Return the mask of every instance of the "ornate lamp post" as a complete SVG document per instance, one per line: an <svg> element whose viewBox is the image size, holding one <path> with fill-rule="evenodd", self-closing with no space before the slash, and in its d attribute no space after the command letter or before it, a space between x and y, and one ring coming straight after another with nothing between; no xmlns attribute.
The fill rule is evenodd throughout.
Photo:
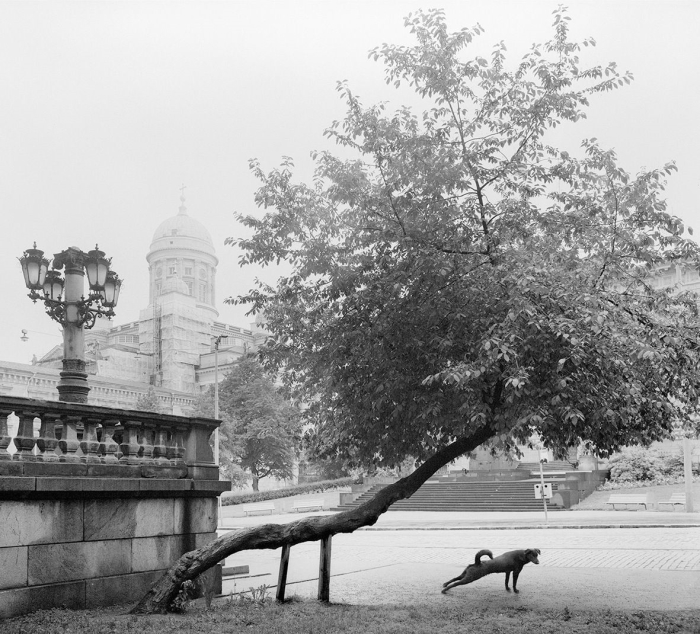
<svg viewBox="0 0 700 634"><path fill-rule="evenodd" d="M117 303L122 282L109 267L111 262L98 247L86 253L74 246L54 255L52 267L49 271L50 262L34 244L33 248L26 250L20 260L26 286L31 291L28 295L33 301L42 300L49 316L62 325L64 344L63 371L57 387L60 401L86 403L89 390L85 368L84 328L93 328L97 317L112 317ZM90 291L86 299L84 295L84 278L86 273ZM60 275L61 269L65 270L65 276Z"/></svg>

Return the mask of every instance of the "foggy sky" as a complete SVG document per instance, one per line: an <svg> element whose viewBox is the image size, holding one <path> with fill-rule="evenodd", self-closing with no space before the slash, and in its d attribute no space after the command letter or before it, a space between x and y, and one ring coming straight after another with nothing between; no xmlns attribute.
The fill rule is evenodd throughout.
<svg viewBox="0 0 700 634"><path fill-rule="evenodd" d="M444 7L451 30L480 23L486 30L475 46L485 55L497 41L504 40L514 65L531 44L549 39L556 1L422 2L403 1L155 2L22 2L0 2L0 240L0 359L27 363L61 341L59 326L27 298L17 257L34 242L49 255L74 245L89 251L97 242L124 281L115 324L136 320L148 301L146 254L155 228L178 211L180 188L184 183L188 213L210 229L220 262L217 280L219 320L247 327L245 308L224 306L223 297L246 292L258 271L240 270L235 250L223 244L225 237L241 235L233 214L253 212L256 183L248 172L248 159L258 158L267 170L278 165L282 156L294 157L301 180L311 175L310 151L330 148L322 130L344 115L344 106L335 89L337 80L347 80L366 105L385 100L397 107L406 101L384 83L382 65L367 58L368 50L385 42L411 43L402 18L419 7ZM588 121L563 130L560 145L578 147L581 138L596 136L603 146L616 148L621 164L632 173L676 159L680 172L671 177L667 193L671 211L691 225L698 225L699 168L698 81L700 2L590 1L569 1L572 37L594 36L598 46L581 54L591 64L612 61L635 74L633 85L593 99ZM22 328L29 330L30 342L20 342Z"/></svg>

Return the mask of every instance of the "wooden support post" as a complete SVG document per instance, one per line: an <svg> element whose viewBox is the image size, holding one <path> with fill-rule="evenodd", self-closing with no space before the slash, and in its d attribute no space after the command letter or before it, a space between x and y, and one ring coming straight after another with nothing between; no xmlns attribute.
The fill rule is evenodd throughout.
<svg viewBox="0 0 700 634"><path fill-rule="evenodd" d="M318 601L329 602L330 597L331 555L331 540L332 536L321 538L319 572L318 595Z"/></svg>
<svg viewBox="0 0 700 634"><path fill-rule="evenodd" d="M276 595L276 599L279 603L284 602L289 559L291 545L283 545L281 556Z"/></svg>

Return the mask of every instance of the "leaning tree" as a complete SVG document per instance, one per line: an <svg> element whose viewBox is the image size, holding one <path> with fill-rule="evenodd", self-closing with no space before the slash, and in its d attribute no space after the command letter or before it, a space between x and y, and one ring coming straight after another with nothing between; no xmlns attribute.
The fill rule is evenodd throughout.
<svg viewBox="0 0 700 634"><path fill-rule="evenodd" d="M696 400L697 385L692 374L697 362L696 304L691 298L655 289L649 278L655 268L679 260L699 262L697 245L685 238L683 223L668 213L661 192L674 164L632 175L617 165L615 154L591 139L567 151L551 146L551 129L583 119L591 97L631 81L613 65L586 67L579 56L594 41L571 42L565 9L555 11L553 40L532 48L516 66L508 66L503 43L487 58L466 55L480 27L449 33L441 11L417 12L405 20L416 41L412 46L383 45L369 55L385 64L387 84L411 87L426 110L417 116L409 107L390 112L384 104L365 107L344 83L338 89L347 103L347 116L326 131L342 148L343 160L328 152L313 154L317 168L311 185L294 182L291 160L267 174L256 161L250 166L261 182L255 201L265 213L240 219L253 230L251 239L227 240L243 248L242 264L285 261L292 270L274 286L260 285L239 300L264 316L270 336L260 355L267 368L278 372L288 393L305 405L308 449L318 457L342 458L349 465L395 465L410 455L420 462L415 472L383 490L359 508L329 517L308 518L282 526L272 524L232 533L182 557L136 606L134 612L164 612L181 585L235 551L297 544L370 525L396 501L411 496L437 469L484 444L500 451L512 451L536 437L559 455L584 440L602 455L629 444L647 444L670 434L677 408Z"/></svg>

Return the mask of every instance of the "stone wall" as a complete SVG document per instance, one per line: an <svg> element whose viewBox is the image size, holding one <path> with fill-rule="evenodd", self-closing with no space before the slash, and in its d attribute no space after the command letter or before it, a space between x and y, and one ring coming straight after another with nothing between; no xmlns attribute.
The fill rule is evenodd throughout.
<svg viewBox="0 0 700 634"><path fill-rule="evenodd" d="M555 492L551 500L552 505L568 509L577 504L592 493L609 478L609 471L605 469L601 470L570 472L566 474L564 480L557 483Z"/></svg>
<svg viewBox="0 0 700 634"><path fill-rule="evenodd" d="M184 553L204 545L216 537L217 501L215 497L193 498L164 498L136 499L127 497L131 492L121 492L117 498L49 499L0 501L0 557L0 619L38 610L58 607L81 608L137 601L172 563Z"/></svg>

